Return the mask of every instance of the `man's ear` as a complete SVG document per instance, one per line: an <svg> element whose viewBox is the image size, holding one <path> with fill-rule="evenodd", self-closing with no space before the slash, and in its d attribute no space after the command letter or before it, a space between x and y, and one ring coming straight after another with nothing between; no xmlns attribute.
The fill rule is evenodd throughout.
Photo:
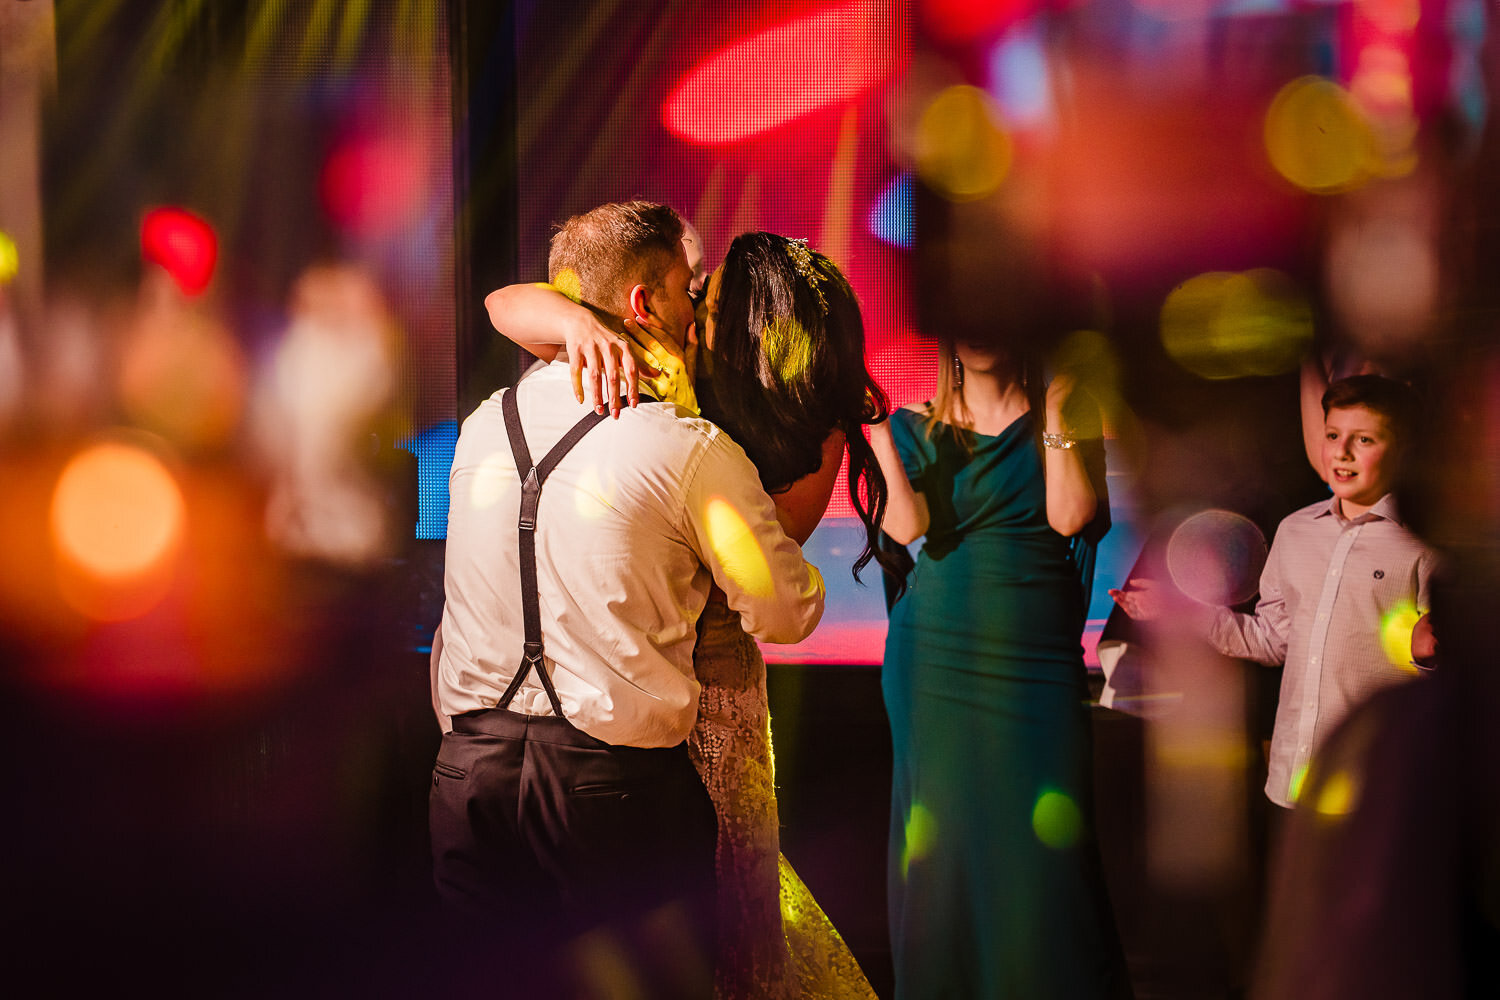
<svg viewBox="0 0 1500 1000"><path fill-rule="evenodd" d="M628 305L633 318L638 322L644 322L650 313L651 307L650 297L651 293L650 288L643 284L635 284L628 293Z"/></svg>

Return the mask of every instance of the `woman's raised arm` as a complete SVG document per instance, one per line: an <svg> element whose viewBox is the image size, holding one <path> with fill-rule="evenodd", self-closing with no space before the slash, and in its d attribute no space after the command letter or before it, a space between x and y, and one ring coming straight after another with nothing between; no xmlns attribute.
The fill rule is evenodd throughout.
<svg viewBox="0 0 1500 1000"><path fill-rule="evenodd" d="M870 426L870 444L887 485L887 502L880 529L900 545L907 545L926 533L930 520L929 510L926 498L912 487L896 447L888 419Z"/></svg>
<svg viewBox="0 0 1500 1000"><path fill-rule="evenodd" d="M625 338L594 310L576 302L549 284L512 284L491 292L484 301L491 323L498 332L547 363L556 359L560 348L566 349L576 397L581 403L585 398L584 369L588 369L588 399L599 412L619 410L619 391L606 391L623 383L630 406L638 402L637 379L641 372Z"/></svg>
<svg viewBox="0 0 1500 1000"><path fill-rule="evenodd" d="M1044 471L1047 519L1052 529L1065 537L1081 533L1093 520L1098 510L1098 495L1088 473L1081 450L1077 447L1062 411L1076 388L1076 379L1071 374L1059 373L1049 383L1045 399L1044 434Z"/></svg>

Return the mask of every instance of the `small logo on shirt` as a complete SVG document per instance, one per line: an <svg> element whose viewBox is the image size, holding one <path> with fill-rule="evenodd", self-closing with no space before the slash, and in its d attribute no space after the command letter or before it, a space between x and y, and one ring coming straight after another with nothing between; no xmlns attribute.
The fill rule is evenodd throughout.
<svg viewBox="0 0 1500 1000"><path fill-rule="evenodd" d="M1374 578L1378 580L1384 578L1384 570L1376 569L1373 574Z"/></svg>

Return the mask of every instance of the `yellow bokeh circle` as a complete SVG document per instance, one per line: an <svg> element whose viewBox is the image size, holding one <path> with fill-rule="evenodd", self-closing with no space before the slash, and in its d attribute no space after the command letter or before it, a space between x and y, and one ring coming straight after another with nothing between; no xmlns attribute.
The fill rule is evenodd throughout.
<svg viewBox="0 0 1500 1000"><path fill-rule="evenodd" d="M1287 181L1307 191L1322 194L1351 190L1367 180L1379 163L1376 138L1347 91L1330 80L1306 75L1283 86L1267 110L1264 122L1264 141L1271 164Z"/></svg>
<svg viewBox="0 0 1500 1000"><path fill-rule="evenodd" d="M1276 375L1295 368L1313 339L1314 325L1313 308L1281 273L1259 268L1248 272L1210 272L1188 279L1171 292L1164 303L1161 316L1161 337L1165 350L1180 366L1204 378L1213 379Z"/></svg>
<svg viewBox="0 0 1500 1000"><path fill-rule="evenodd" d="M928 188L953 201L969 201L985 197L997 190L1009 172L1013 156L1012 142L1001 125L998 110L985 92L973 86L959 85L943 89L923 111L918 124L915 146L917 171Z"/></svg>

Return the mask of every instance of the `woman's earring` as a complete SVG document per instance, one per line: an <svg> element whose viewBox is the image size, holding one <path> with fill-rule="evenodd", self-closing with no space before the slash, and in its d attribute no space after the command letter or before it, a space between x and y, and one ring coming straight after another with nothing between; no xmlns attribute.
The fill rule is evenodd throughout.
<svg viewBox="0 0 1500 1000"><path fill-rule="evenodd" d="M955 353L952 358L952 384L954 388L962 388L964 381L964 367L959 357Z"/></svg>

